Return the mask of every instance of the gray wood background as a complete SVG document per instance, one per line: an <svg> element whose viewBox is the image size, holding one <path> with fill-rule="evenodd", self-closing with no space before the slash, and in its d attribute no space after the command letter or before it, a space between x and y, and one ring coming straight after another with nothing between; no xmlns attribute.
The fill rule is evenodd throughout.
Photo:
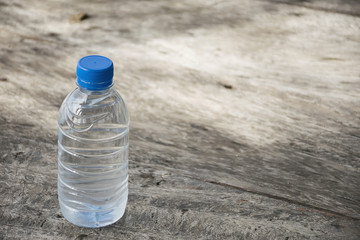
<svg viewBox="0 0 360 240"><path fill-rule="evenodd" d="M296 239L360 239L360 1L322 0L278 0L228 0L134 1L0 0L0 239ZM57 200L57 113L62 100L75 86L75 68L78 59L89 54L100 54L111 58L115 65L115 86L127 102L131 115L131 131L129 200L125 216L113 226L97 229L79 228L67 222L61 215Z"/></svg>

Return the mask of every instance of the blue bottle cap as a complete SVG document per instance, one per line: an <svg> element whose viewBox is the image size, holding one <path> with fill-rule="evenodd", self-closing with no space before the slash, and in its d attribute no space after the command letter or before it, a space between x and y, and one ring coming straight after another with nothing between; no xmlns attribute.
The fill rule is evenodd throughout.
<svg viewBox="0 0 360 240"><path fill-rule="evenodd" d="M93 91L97 91L106 89L112 86L113 80L113 64L111 60L105 57L97 55L91 55L81 58L78 62L76 71L77 75L77 84L81 87Z"/></svg>

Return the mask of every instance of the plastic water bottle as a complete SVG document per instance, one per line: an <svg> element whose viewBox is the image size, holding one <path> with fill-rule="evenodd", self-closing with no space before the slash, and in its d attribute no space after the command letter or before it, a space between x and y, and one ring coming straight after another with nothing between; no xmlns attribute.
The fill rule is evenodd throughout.
<svg viewBox="0 0 360 240"><path fill-rule="evenodd" d="M65 99L60 109L58 119L58 199L63 216L72 223L79 226L92 228L105 226L114 223L123 216L127 202L128 194L128 177L129 115L125 103L117 91L112 88L113 78L113 62L106 57L93 55L80 59L77 66L77 87Z"/></svg>

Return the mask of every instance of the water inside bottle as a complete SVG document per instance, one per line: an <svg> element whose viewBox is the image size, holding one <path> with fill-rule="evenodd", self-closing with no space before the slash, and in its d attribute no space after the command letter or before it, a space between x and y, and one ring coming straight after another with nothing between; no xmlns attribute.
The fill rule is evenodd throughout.
<svg viewBox="0 0 360 240"><path fill-rule="evenodd" d="M77 225L87 227L99 227L108 225L118 220L124 213L127 201L128 191L128 149L129 143L128 134L129 130L128 123L128 116L121 116L127 111L121 99L117 101L109 100L111 93L106 97L88 98L80 98L75 94L77 101L70 101L72 105L68 106L66 99L61 109L58 134L58 194L61 210L66 219Z"/></svg>

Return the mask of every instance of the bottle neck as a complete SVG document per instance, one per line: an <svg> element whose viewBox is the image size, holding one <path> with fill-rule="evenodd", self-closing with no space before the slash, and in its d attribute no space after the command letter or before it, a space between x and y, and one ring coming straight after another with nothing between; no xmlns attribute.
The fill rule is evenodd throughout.
<svg viewBox="0 0 360 240"><path fill-rule="evenodd" d="M89 90L82 87L78 85L79 90L83 93L87 95L104 95L110 92L111 90L112 92L112 87L106 88L108 89L98 90Z"/></svg>

